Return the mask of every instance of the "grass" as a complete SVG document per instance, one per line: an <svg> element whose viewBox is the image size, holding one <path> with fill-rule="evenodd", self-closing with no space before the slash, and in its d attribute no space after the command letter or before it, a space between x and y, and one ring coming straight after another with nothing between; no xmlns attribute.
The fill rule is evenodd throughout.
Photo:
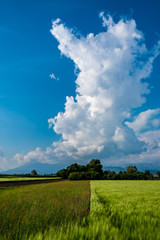
<svg viewBox="0 0 160 240"><path fill-rule="evenodd" d="M98 223L97 228L99 239L105 239L104 235L108 235L108 239L143 240L150 240L155 239L160 240L160 182L158 181L92 181L91 186L92 193L91 198L91 213L93 217Z"/></svg>
<svg viewBox="0 0 160 240"><path fill-rule="evenodd" d="M0 239L7 240L12 240L29 239L29 235L33 237L37 233L43 234L52 228L56 232L63 228L63 230L67 229L68 225L77 221L81 221L83 217L88 215L89 211L90 190L90 186L89 181L82 181L76 182L62 181L64 182L59 182L36 185L28 186L24 186L8 188L0 188Z"/></svg>
<svg viewBox="0 0 160 240"><path fill-rule="evenodd" d="M50 180L54 179L52 180L56 179L54 180L59 179L61 179L61 177L27 177L23 176L25 177L13 176L5 176L7 177L2 176L4 177L0 177L0 182L8 182L15 181L13 182L18 181L27 181L42 180L46 180L50 179Z"/></svg>
<svg viewBox="0 0 160 240"><path fill-rule="evenodd" d="M73 226L72 222L65 231L61 228L59 232L55 232L54 228L44 232L44 234L38 233L34 238L30 235L30 240L154 240L160 240L160 181L128 181L91 181L91 195L90 216L84 219L80 222L77 221Z"/></svg>
<svg viewBox="0 0 160 240"><path fill-rule="evenodd" d="M92 181L91 184L91 212L93 219L98 222L98 225L96 226L98 238L96 239L105 239L105 235L109 237L107 239L132 240L160 240L160 182L158 181Z"/></svg>
<svg viewBox="0 0 160 240"><path fill-rule="evenodd" d="M43 193L43 204L35 203L35 197L31 193L30 205L25 202L26 209L24 212L20 211L19 217L20 227L17 231L22 234L23 238L9 238L13 239L46 240L154 240L160 240L160 181L111 181L105 180L103 181L91 181L91 190L90 213L88 217L89 205L89 181L61 182L46 185L50 186L50 189L45 190L45 184L41 184L44 186L41 190ZM16 225L17 221L14 217L16 210L10 208L10 211L7 210L8 214L0 217L0 219L6 218L6 223ZM31 217L31 224L28 223L25 230L20 217L25 215ZM7 192L9 195L5 195L7 199L10 198L14 206L17 199L13 198L16 188ZM37 213L38 218L34 218L36 206L40 209L41 213ZM18 196L18 201L23 202L22 196L19 191ZM9 209L9 205L3 205L0 210L0 214L3 208ZM28 191L26 187L22 187L23 196L25 196L24 191ZM50 214L50 208L52 208L56 215ZM53 187L57 197L51 191L51 186ZM35 185L34 193L38 194ZM28 217L23 217L22 220L29 219ZM34 225L35 230L32 229L32 225ZM47 200L44 201L45 194ZM20 203L16 203L18 208ZM12 222L8 222L10 217ZM10 192L14 190L14 194Z"/></svg>

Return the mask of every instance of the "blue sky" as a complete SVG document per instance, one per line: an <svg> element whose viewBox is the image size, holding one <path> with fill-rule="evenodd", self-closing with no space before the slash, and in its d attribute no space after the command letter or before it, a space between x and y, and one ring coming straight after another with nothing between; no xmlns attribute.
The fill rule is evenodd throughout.
<svg viewBox="0 0 160 240"><path fill-rule="evenodd" d="M76 80L74 59L66 56L63 51L58 50L58 43L55 35L50 32L52 25L52 20L60 18L68 29L72 29L85 37L90 33L97 34L104 31L99 14L102 11L111 15L116 23L123 17L129 19L133 18L136 22L138 30L142 31L145 38L145 43L148 49L152 48L160 38L160 3L158 0L146 1L121 1L117 0L109 1L89 1L64 1L60 0L32 1L1 0L0 5L0 106L0 158L1 164L0 168L7 168L17 166L25 161L21 160L17 161L18 157L13 159L14 154L21 154L21 159L29 152L34 152L37 147L41 149L40 155L54 142L59 141L59 135L54 132L53 129L48 127L48 119L53 118L60 112L64 112L64 105L66 101L66 96L76 96L75 92L76 88L75 80ZM134 121L140 113L145 112L149 109L156 109L160 108L160 73L159 69L160 61L160 57L157 57L153 64L153 69L147 81L152 86L150 94L146 96L147 101L134 109L133 113L133 118L130 122ZM157 123L154 133L158 135L159 126L158 123L159 115L154 122ZM157 111L156 113L148 112L142 115L149 116L160 113ZM52 73L60 80L49 78ZM115 139L120 130L115 131L114 137ZM147 136L138 136L139 139L143 139ZM94 157L94 153L85 158ZM131 127L136 132L134 123ZM62 134L63 130L57 130ZM73 159L79 160L77 156ZM156 144L159 141L156 137ZM105 158L103 153L101 158ZM120 129L118 125L116 129ZM153 130L153 126L149 130ZM39 162L39 158L35 159ZM67 155L67 158L72 155ZM125 158L123 154L119 153Z"/></svg>

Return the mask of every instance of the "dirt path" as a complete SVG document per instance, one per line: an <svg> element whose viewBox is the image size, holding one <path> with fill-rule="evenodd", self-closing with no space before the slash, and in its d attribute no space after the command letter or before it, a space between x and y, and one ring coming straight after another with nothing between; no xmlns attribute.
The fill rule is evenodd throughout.
<svg viewBox="0 0 160 240"><path fill-rule="evenodd" d="M46 180L35 180L23 181L7 182L0 182L0 187L6 187L15 186L28 185L37 184L46 183L57 182L62 181L66 181L63 179L54 179L56 180L52 179L53 180L48 179Z"/></svg>

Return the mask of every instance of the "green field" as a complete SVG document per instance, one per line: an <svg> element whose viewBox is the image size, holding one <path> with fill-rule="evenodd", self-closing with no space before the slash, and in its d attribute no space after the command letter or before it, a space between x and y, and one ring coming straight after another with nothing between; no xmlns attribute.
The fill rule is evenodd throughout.
<svg viewBox="0 0 160 240"><path fill-rule="evenodd" d="M1 177L0 175L0 182L4 182L17 181L26 181L41 180L46 180L50 179L50 180L54 179L52 180L57 179L61 179L61 177L25 177L13 176L9 176L3 177L5 176Z"/></svg>
<svg viewBox="0 0 160 240"><path fill-rule="evenodd" d="M100 181L96 180L89 183L89 181L69 181L54 183L17 187L0 190L0 217L1 239L5 240L7 239L54 240L160 240L160 181L112 181L104 180ZM91 200L90 197L90 185L91 187ZM88 215L90 206L90 214Z"/></svg>
<svg viewBox="0 0 160 240"><path fill-rule="evenodd" d="M0 188L0 239L3 240L28 239L30 235L34 235L39 232L43 234L46 230L47 232L52 226L55 232L59 231L62 227L64 231L70 223L77 221L81 221L83 217L89 215L90 186L89 181L84 181L74 182L65 181L61 182L49 183L34 185L16 187Z"/></svg>
<svg viewBox="0 0 160 240"><path fill-rule="evenodd" d="M98 238L92 238L95 239L101 239L138 240L159 240L160 238L160 181L91 181L91 213L96 223L96 230Z"/></svg>

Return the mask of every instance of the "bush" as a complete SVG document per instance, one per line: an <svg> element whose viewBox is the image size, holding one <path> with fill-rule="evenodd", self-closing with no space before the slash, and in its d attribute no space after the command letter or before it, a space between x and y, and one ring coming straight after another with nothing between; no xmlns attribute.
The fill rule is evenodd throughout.
<svg viewBox="0 0 160 240"><path fill-rule="evenodd" d="M88 179L88 177L87 172L73 172L69 174L68 179L71 180L84 180Z"/></svg>
<svg viewBox="0 0 160 240"><path fill-rule="evenodd" d="M98 179L101 179L101 174L99 172L93 171L88 171L88 179L92 180L96 179L94 180Z"/></svg>
<svg viewBox="0 0 160 240"><path fill-rule="evenodd" d="M58 171L56 175L59 177L65 178L64 179L68 177L67 170L66 169L62 169Z"/></svg>

